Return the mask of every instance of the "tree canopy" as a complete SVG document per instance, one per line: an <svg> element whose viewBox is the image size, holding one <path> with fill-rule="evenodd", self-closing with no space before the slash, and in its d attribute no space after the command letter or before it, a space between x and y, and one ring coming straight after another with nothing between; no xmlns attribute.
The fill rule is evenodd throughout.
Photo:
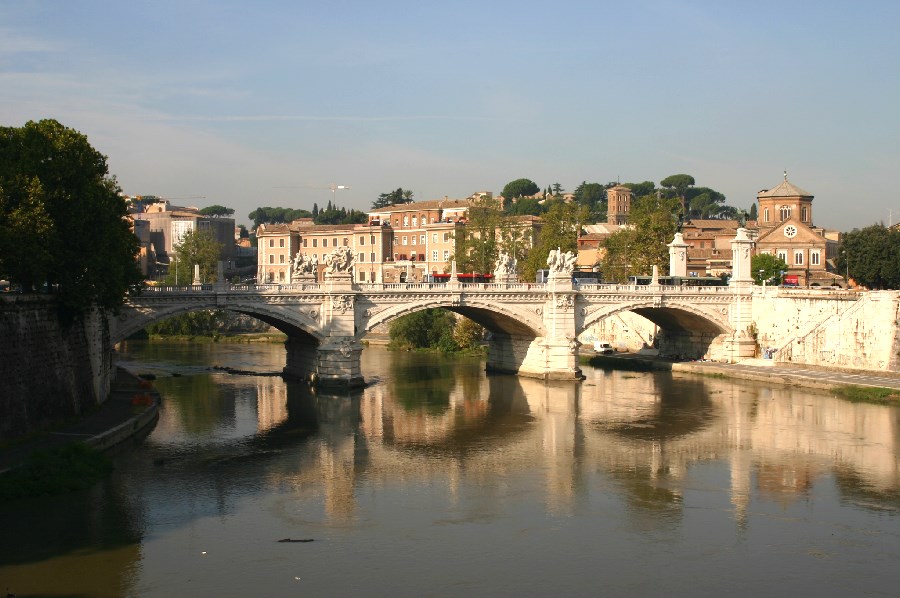
<svg viewBox="0 0 900 598"><path fill-rule="evenodd" d="M413 192L410 190L405 190L399 186L396 190L385 193L381 193L372 205L372 210L378 210L393 205L408 203L413 202Z"/></svg>
<svg viewBox="0 0 900 598"><path fill-rule="evenodd" d="M26 291L32 291L44 284L56 289L61 308L69 313L81 311L93 305L103 308L114 308L122 304L128 292L139 288L142 277L136 263L138 243L127 217L127 207L114 178L109 175L106 158L90 145L86 136L51 119L30 122L21 127L0 127L0 276L18 284Z"/></svg>
<svg viewBox="0 0 900 598"><path fill-rule="evenodd" d="M590 221L590 213L587 208L577 203L566 203L562 201L553 201L548 210L542 217L543 223L538 241L535 247L528 252L522 267L522 276L527 280L534 280L537 271L547 267L547 258L550 251L559 248L562 252L571 251L577 254L577 240L582 227Z"/></svg>
<svg viewBox="0 0 900 598"><path fill-rule="evenodd" d="M278 207L259 207L247 216L253 221L253 229L257 228L261 224L267 224L288 223L300 218L309 218L314 216L314 213L307 210Z"/></svg>
<svg viewBox="0 0 900 598"><path fill-rule="evenodd" d="M784 260L772 254L764 253L755 254L751 259L751 272L756 285L762 285L765 280L769 284L773 284L777 285L781 283L783 274L789 268Z"/></svg>
<svg viewBox="0 0 900 598"><path fill-rule="evenodd" d="M665 188L673 190L679 199L681 200L682 212L686 214L687 207L686 204L686 195L687 189L695 184L695 179L690 175L684 174L671 175L660 181L660 185Z"/></svg>
<svg viewBox="0 0 900 598"><path fill-rule="evenodd" d="M887 228L882 223L861 229L856 229L843 235L836 264L838 272L847 274L859 284L871 289L900 289L900 230Z"/></svg>
<svg viewBox="0 0 900 598"><path fill-rule="evenodd" d="M607 211L607 196L606 191L607 187L599 183L592 183L582 182L574 191L574 201L586 207L591 213L591 219L595 221L605 220Z"/></svg>
<svg viewBox="0 0 900 598"><path fill-rule="evenodd" d="M192 283L195 264L200 266L200 278L202 283L210 283L217 282L217 266L221 248L210 231L189 231L174 245L175 253L174 259L178 264L170 263L166 279L167 284L178 285L187 285Z"/></svg>
<svg viewBox="0 0 900 598"><path fill-rule="evenodd" d="M229 216L233 215L235 210L230 208L225 207L220 205L212 205L199 210L200 214L208 216L217 217L222 217Z"/></svg>
<svg viewBox="0 0 900 598"><path fill-rule="evenodd" d="M536 183L529 179L525 178L521 178L509 182L504 187L501 195L507 200L535 195L541 190Z"/></svg>

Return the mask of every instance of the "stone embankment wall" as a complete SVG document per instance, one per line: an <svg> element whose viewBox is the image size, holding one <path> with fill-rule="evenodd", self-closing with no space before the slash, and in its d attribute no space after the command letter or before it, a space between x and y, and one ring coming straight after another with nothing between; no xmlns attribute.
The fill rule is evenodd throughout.
<svg viewBox="0 0 900 598"><path fill-rule="evenodd" d="M37 430L45 429L60 421L90 409L107 398L113 373L110 340L105 316L98 312L89 313L66 326L61 325L57 316L57 307L52 295L22 295L3 293L0 298L0 382L3 386L0 392L0 441L10 440Z"/></svg>
<svg viewBox="0 0 900 598"><path fill-rule="evenodd" d="M774 356L775 361L836 368L896 372L900 371L900 337L897 332L900 321L900 291L864 292L860 293L767 289L754 295L753 316L757 329L757 338L760 349L776 349Z"/></svg>

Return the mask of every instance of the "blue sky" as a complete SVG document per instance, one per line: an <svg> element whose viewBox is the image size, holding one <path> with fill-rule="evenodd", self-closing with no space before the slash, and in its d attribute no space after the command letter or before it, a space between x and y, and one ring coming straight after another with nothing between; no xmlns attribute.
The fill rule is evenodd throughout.
<svg viewBox="0 0 900 598"><path fill-rule="evenodd" d="M724 192L729 204L748 209L759 190L778 185L786 168L790 181L814 194L814 222L840 231L900 219L900 55L900 2L744 2L651 0L628 2L411 2L52 2L0 1L0 125L19 126L30 120L53 118L82 132L105 156L125 193L196 198L182 204L231 206L239 223L257 206L308 208L331 200L330 184L350 186L334 195L338 205L366 210L380 193L400 187L413 190L415 200L464 197L480 189L499 193L507 181L526 176L544 187L557 182L570 191L581 182L660 180L673 173L689 173L702 185Z"/></svg>

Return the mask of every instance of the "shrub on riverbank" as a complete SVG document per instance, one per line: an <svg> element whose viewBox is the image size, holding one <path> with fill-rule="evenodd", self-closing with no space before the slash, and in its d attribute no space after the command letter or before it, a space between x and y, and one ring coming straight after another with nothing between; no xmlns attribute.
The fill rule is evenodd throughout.
<svg viewBox="0 0 900 598"><path fill-rule="evenodd" d="M838 397L854 402L881 404L894 404L900 401L900 391L895 389L880 387L866 387L851 385L834 388L831 393Z"/></svg>
<svg viewBox="0 0 900 598"><path fill-rule="evenodd" d="M447 353L479 351L484 328L467 318L455 315L445 309L426 309L402 317L392 322L389 331L390 341L387 348L395 350L406 350L419 349L434 350Z"/></svg>
<svg viewBox="0 0 900 598"><path fill-rule="evenodd" d="M0 476L0 502L49 495L57 495L87 488L109 475L112 470L112 463L106 456L83 444L78 443L47 452L39 451L32 454L23 465Z"/></svg>

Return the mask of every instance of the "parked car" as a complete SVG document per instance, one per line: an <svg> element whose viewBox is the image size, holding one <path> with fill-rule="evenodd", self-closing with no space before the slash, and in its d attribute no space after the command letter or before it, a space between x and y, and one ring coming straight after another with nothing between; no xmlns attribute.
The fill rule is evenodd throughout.
<svg viewBox="0 0 900 598"><path fill-rule="evenodd" d="M599 341L594 341L594 350L596 353L605 354L613 353L614 349L609 342Z"/></svg>

